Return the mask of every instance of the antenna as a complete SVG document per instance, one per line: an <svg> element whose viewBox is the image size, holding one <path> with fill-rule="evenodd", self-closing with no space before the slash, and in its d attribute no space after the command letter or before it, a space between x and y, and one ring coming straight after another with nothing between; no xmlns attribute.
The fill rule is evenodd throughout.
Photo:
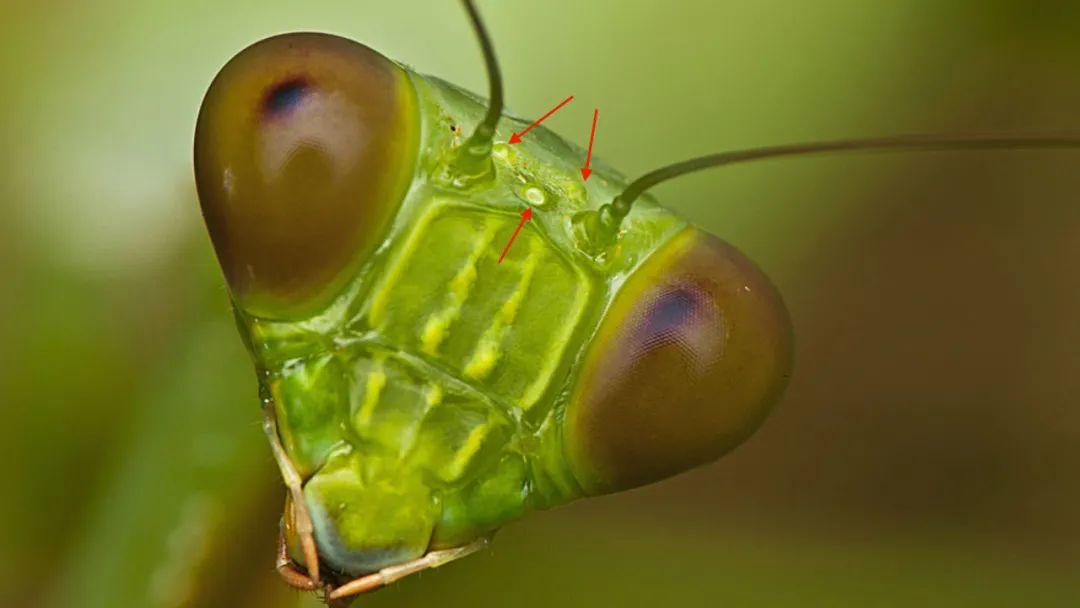
<svg viewBox="0 0 1080 608"><path fill-rule="evenodd" d="M645 174L629 184L624 191L599 210L600 219L613 234L629 211L637 198L655 185L686 174L709 168L774 158L816 155L857 151L874 152L973 150L1066 149L1080 149L1080 135L944 135L911 134L891 136L811 142L729 151L695 158L665 166Z"/></svg>
<svg viewBox="0 0 1080 608"><path fill-rule="evenodd" d="M462 0L482 50L489 82L489 102L486 115L463 145L456 159L457 165L467 174L475 177L485 175L494 170L491 159L492 144L496 127L503 110L503 81L493 44L473 0Z"/></svg>

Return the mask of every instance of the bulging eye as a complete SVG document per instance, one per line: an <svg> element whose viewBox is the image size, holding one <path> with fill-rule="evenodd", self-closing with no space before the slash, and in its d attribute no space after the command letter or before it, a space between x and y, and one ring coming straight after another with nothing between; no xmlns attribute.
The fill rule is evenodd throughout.
<svg viewBox="0 0 1080 608"><path fill-rule="evenodd" d="M589 493L596 494L630 488L656 481L712 460L737 446L759 426L786 385L792 363L792 337L789 316L775 288L753 263L730 245L698 229L689 229L648 260L619 291L589 349L566 410L565 427L566 448L574 474Z"/></svg>
<svg viewBox="0 0 1080 608"><path fill-rule="evenodd" d="M325 34L302 33L282 35L256 43L235 56L217 75L203 101L195 136L195 175L204 218L235 302L249 314L271 318L295 318L316 312L338 294L383 237L412 179L417 156L419 128L415 92L407 74L394 63L357 42Z"/></svg>

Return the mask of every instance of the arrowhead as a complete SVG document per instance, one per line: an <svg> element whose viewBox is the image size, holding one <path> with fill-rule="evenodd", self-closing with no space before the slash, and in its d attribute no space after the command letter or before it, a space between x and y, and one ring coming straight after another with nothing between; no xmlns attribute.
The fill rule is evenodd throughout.
<svg viewBox="0 0 1080 608"><path fill-rule="evenodd" d="M521 216L524 220L528 220L532 218L533 212L531 207L526 208L522 213L521 211Z"/></svg>
<svg viewBox="0 0 1080 608"><path fill-rule="evenodd" d="M591 175L592 171L592 170L586 167L580 170L583 178L583 180L587 181Z"/></svg>
<svg viewBox="0 0 1080 608"><path fill-rule="evenodd" d="M521 136L517 133L513 133L510 138L508 142L510 144L516 144L521 142Z"/></svg>

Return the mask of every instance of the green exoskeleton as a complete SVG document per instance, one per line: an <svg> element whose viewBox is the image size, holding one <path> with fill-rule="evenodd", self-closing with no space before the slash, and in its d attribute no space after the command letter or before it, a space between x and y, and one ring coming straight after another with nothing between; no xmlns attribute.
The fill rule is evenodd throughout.
<svg viewBox="0 0 1080 608"><path fill-rule="evenodd" d="M513 146L506 140L527 123L502 114L501 81L491 44L470 0L465 3L485 54L492 91L488 102L436 78L416 73L355 42L323 34L291 34L263 40L240 53L222 69L205 97L196 129L195 170L203 214L228 285L239 330L256 364L267 436L289 491L280 532L278 568L286 582L303 589L324 589L331 601L363 592L478 550L498 527L533 510L647 484L713 460L737 446L757 428L782 392L792 368L792 330L781 297L760 270L736 249L682 219L643 194L652 185L688 171L756 158L842 150L959 147L1078 146L1077 138L959 138L905 137L787 146L714 155L673 165L631 182L600 164L588 182L579 173L584 152L541 127ZM526 208L536 211L501 264L499 255Z"/></svg>

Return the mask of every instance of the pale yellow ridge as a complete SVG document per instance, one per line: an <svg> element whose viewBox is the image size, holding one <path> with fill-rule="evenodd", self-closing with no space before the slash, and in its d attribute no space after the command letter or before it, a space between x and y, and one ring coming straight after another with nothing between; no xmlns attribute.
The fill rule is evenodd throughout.
<svg viewBox="0 0 1080 608"><path fill-rule="evenodd" d="M360 409L357 415L359 426L366 426L370 424L375 409L379 401L382 392L386 384L387 377L383 367L383 362L381 358L375 361L376 368L368 375L365 389L364 400Z"/></svg>
<svg viewBox="0 0 1080 608"><path fill-rule="evenodd" d="M522 264L520 278L513 294L506 300L491 324L479 341L477 347L464 370L464 376L475 379L483 379L489 374L501 358L502 344L506 331L513 322L527 293L536 270L544 253L541 240L535 238L530 240L530 250Z"/></svg>
<svg viewBox="0 0 1080 608"><path fill-rule="evenodd" d="M476 279L478 262L487 251L495 235L495 226L489 219L485 219L484 231L478 236L475 247L465 263L450 282L447 302L443 309L432 314L426 321L420 335L421 349L425 354L436 355L439 347L448 335L450 326L458 317L464 304L468 298Z"/></svg>
<svg viewBox="0 0 1080 608"><path fill-rule="evenodd" d="M480 424L472 430L464 443L454 456L453 460L450 467L450 478L455 479L461 476L465 469L481 447L484 439L488 431L488 424Z"/></svg>

